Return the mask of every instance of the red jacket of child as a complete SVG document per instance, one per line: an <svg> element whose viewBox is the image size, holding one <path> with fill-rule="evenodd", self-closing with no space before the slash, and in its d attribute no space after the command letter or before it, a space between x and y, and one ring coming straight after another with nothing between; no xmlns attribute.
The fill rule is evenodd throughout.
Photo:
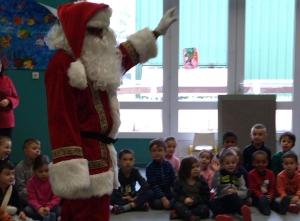
<svg viewBox="0 0 300 221"><path fill-rule="evenodd" d="M275 176L273 172L273 171L266 169L265 171L265 175L261 176L255 168L248 173L248 177L249 189L253 192L254 196L259 197L263 195L270 195L274 196L276 193L276 185Z"/></svg>
<svg viewBox="0 0 300 221"><path fill-rule="evenodd" d="M0 107L0 128L11 128L15 126L15 121L14 116L13 109L17 107L19 103L19 98L17 94L16 90L11 80L8 76L4 75L0 76L0 101L4 100L2 99L7 99L11 101L7 107Z"/></svg>

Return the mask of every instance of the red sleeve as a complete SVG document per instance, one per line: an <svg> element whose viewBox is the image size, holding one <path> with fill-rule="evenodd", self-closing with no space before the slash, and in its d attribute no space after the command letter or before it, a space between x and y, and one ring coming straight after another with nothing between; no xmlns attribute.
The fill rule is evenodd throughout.
<svg viewBox="0 0 300 221"><path fill-rule="evenodd" d="M10 96L6 96L6 99L10 100L10 104L9 104L11 109L13 109L17 107L19 103L19 95L18 97L17 92L12 81L7 77L9 85L9 86L11 89L11 94Z"/></svg>
<svg viewBox="0 0 300 221"><path fill-rule="evenodd" d="M284 171L280 173L277 177L277 189L278 193L280 196L282 198L287 195L285 189L285 184L284 180L285 178L283 173Z"/></svg>
<svg viewBox="0 0 300 221"><path fill-rule="evenodd" d="M259 185L257 185L255 174L256 173L252 173L254 172L253 170L248 173L248 178L247 176L248 180L249 188L253 193L256 197L259 197L263 195L260 189Z"/></svg>
<svg viewBox="0 0 300 221"><path fill-rule="evenodd" d="M69 81L67 74L67 69L70 62L58 62L57 59L52 62L58 65L49 64L45 76L46 94L47 100L48 122L49 132L54 164L63 161L74 159L82 158L81 139L78 122L77 112L76 97L76 88L70 86ZM55 150L59 151L60 148L64 148L68 154L60 154L64 157L59 156L55 158Z"/></svg>
<svg viewBox="0 0 300 221"><path fill-rule="evenodd" d="M124 69L124 74L130 69L134 66L139 63L139 57L135 49L131 43L129 42L131 41L128 41L124 42L119 45L119 49L121 52L123 56L122 61L122 66Z"/></svg>
<svg viewBox="0 0 300 221"><path fill-rule="evenodd" d="M300 174L294 174L297 175L297 179L296 183L298 183L298 189L296 193L296 196L297 194L300 198Z"/></svg>
<svg viewBox="0 0 300 221"><path fill-rule="evenodd" d="M43 206L39 203L37 193L35 190L34 183L33 185L33 181L34 180L30 179L27 184L28 203L31 207L32 206L37 212L41 206L42 207Z"/></svg>
<svg viewBox="0 0 300 221"><path fill-rule="evenodd" d="M46 206L50 208L51 209L52 209L56 206L60 204L61 198L55 195L54 194L52 191L52 196L51 200L47 203L46 202Z"/></svg>
<svg viewBox="0 0 300 221"><path fill-rule="evenodd" d="M267 170L269 182L270 182L269 187L268 194L274 196L277 192L276 187L276 183L275 176L273 172L274 171L268 170Z"/></svg>

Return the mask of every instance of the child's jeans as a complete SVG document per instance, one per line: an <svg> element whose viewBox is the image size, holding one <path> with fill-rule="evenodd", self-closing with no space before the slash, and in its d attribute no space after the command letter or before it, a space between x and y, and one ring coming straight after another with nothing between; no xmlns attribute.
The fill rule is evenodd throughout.
<svg viewBox="0 0 300 221"><path fill-rule="evenodd" d="M244 204L243 200L239 198L240 197L236 194L229 194L231 195L227 195L221 198L217 198L210 201L209 206L210 204L210 208L214 216L216 216L222 214L233 213L237 213L241 214L241 208Z"/></svg>
<svg viewBox="0 0 300 221"><path fill-rule="evenodd" d="M26 216L35 220L44 220L44 218L35 211L36 210L31 207L32 206L28 206L24 208L24 213L25 211ZM61 211L61 207L59 206L57 206L55 207L49 211L53 213L54 213L56 217L55 220L56 221L56 220L60 215ZM51 217L47 218L49 219ZM53 221L51 220L49 220L49 221Z"/></svg>
<svg viewBox="0 0 300 221"><path fill-rule="evenodd" d="M146 202L148 202L152 200L154 196L154 194L152 190L149 190L145 191L136 198L133 202L139 207L143 206ZM111 202L110 203L111 205L115 205L115 204L124 206L125 205L129 203L131 203L127 200L123 199L119 196L112 194L110 197Z"/></svg>
<svg viewBox="0 0 300 221"><path fill-rule="evenodd" d="M203 204L201 204L194 206L189 207L185 204L181 202L177 202L176 204L175 202L174 208L176 212L179 216L181 218L188 221L190 220L192 216L198 216L202 219L208 218L209 216L209 209L207 205Z"/></svg>
<svg viewBox="0 0 300 221"><path fill-rule="evenodd" d="M278 196L275 200L276 203L280 203L281 202L281 198L279 197ZM300 206L300 198L295 204L299 206ZM291 199L296 195L289 195L287 196L291 198Z"/></svg>
<svg viewBox="0 0 300 221"><path fill-rule="evenodd" d="M164 208L164 206L161 200L156 198L151 201L150 202L150 207L155 210L163 210ZM174 198L170 199L168 199L171 205L171 208L169 209L173 209L174 205Z"/></svg>

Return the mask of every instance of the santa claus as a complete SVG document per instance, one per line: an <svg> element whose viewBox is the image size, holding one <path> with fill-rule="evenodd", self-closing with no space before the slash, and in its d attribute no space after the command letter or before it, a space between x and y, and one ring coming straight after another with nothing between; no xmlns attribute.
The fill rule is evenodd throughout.
<svg viewBox="0 0 300 221"><path fill-rule="evenodd" d="M69 3L58 7L58 17L62 26L54 26L47 35L46 42L50 49L58 49L57 53L53 56L46 70L45 78L48 112L48 121L53 161L50 171L50 177L53 190L55 194L63 198L62 214L61 215L62 221L108 221L110 212L109 208L110 200L109 196L114 188L118 188L116 152L113 145L115 141L120 123L119 103L117 97L117 89L120 84L121 76L128 70L140 62L142 63L157 55L156 38L160 35L164 35L171 24L177 20L174 16L175 8L171 9L164 15L156 29L152 31L146 28L128 37L127 41L116 47L116 40L113 30L109 27L112 10L108 5L85 2Z"/></svg>

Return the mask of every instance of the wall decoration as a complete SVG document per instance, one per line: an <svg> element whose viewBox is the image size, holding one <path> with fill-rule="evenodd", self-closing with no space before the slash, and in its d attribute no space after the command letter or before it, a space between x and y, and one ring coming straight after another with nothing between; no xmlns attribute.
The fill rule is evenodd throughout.
<svg viewBox="0 0 300 221"><path fill-rule="evenodd" d="M3 61L5 68L10 69L46 69L48 63L51 57L54 55L55 51L52 51L45 45L44 38L47 33L54 24L58 24L58 19L47 9L33 0L2 0L0 7L0 57Z"/></svg>
<svg viewBox="0 0 300 221"><path fill-rule="evenodd" d="M198 67L198 52L197 48L184 48L183 50L184 66L185 69L194 69Z"/></svg>

